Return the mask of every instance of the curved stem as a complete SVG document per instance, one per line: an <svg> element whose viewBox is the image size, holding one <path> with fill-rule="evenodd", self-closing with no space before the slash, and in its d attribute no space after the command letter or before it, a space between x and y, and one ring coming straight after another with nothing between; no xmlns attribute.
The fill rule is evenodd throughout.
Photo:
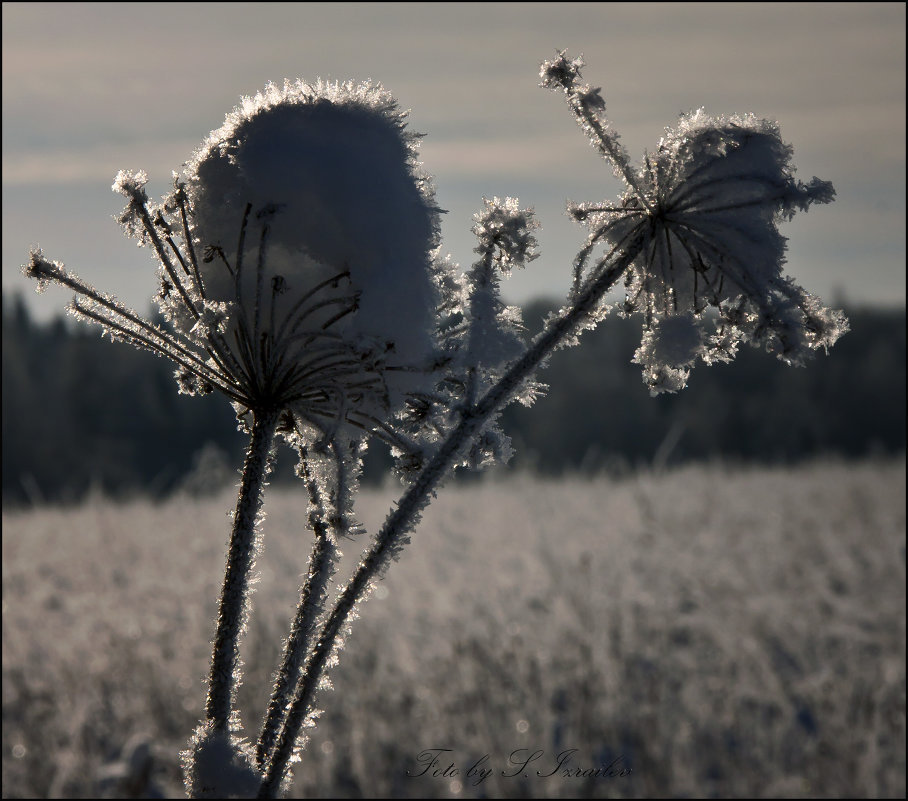
<svg viewBox="0 0 908 801"><path fill-rule="evenodd" d="M266 476L269 471L269 459L279 415L275 412L254 413L251 439L246 455L230 541L226 571L220 599L216 635L213 648L206 712L207 719L214 722L216 728L226 731L229 727L236 687L240 681L238 639L244 628L248 612L249 574L256 554L255 527L262 504Z"/></svg>
<svg viewBox="0 0 908 801"><path fill-rule="evenodd" d="M585 290L570 309L551 323L505 374L460 421L391 513L333 608L308 659L292 705L288 713L276 748L264 768L265 776L259 791L259 798L275 798L285 773L300 729L310 711L319 682L338 635L346 623L350 613L369 585L382 571L400 548L407 533L417 521L438 485L487 420L506 403L516 389L584 320L637 256L645 240L638 236Z"/></svg>

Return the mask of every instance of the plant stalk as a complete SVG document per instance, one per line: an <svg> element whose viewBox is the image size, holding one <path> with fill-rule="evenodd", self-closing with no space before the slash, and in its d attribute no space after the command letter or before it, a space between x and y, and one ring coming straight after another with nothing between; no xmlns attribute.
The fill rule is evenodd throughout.
<svg viewBox="0 0 908 801"><path fill-rule="evenodd" d="M316 631L318 614L322 611L328 588L328 580L335 569L338 556L336 533L332 534L327 523L328 514L322 494L310 470L305 451L302 451L303 465L302 474L310 494L309 525L315 536L307 577L301 590L299 603L284 650L268 709L258 741L256 757L259 766L264 765L270 756ZM343 459L338 454L338 486L343 484ZM337 508L335 515L342 513Z"/></svg>
<svg viewBox="0 0 908 801"><path fill-rule="evenodd" d="M226 570L220 598L215 641L213 647L206 712L207 719L213 721L217 729L228 731L236 687L240 681L238 641L248 615L249 575L256 554L255 527L261 507L278 417L277 412L269 411L262 413L254 413L251 439L247 450L230 540Z"/></svg>

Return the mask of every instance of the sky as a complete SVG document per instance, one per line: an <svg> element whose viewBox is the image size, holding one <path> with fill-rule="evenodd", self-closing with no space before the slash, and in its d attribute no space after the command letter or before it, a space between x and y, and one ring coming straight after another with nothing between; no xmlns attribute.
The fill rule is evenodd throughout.
<svg viewBox="0 0 908 801"><path fill-rule="evenodd" d="M747 113L779 121L783 139L793 145L797 177L830 179L837 189L837 202L799 214L782 228L789 241L787 273L830 304L905 306L905 5L901 3L629 3L366 3L178 3L3 3L2 291L20 291L39 320L55 315L70 298L59 288L38 296L19 270L33 244L96 286L144 312L157 286L152 255L125 238L113 218L124 203L110 188L118 169L147 170L152 198L167 192L172 175L242 97L283 79L373 80L382 84L409 111L409 128L424 134L419 154L425 170L433 175L443 216L443 250L465 269L473 260L472 218L486 197L514 196L537 211L541 257L504 284L506 300L520 303L541 295L562 298L569 285L572 258L583 243L584 230L564 217L565 202L612 200L622 187L576 126L562 96L539 88L539 63L562 49L585 58L584 81L601 87L610 118L634 160L653 150L679 114L704 106L709 113Z"/></svg>

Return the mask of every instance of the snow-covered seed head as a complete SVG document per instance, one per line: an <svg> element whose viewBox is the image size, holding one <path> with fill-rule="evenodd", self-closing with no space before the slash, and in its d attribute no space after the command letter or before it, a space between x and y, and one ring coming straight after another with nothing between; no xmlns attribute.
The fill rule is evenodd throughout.
<svg viewBox="0 0 908 801"><path fill-rule="evenodd" d="M215 256L199 266L208 299L241 304L251 325L258 302L261 331L272 337L322 329L353 339L386 340L400 360L411 361L424 357L429 350L434 291L428 265L431 250L437 245L438 217L428 181L416 172L416 136L407 133L393 98L378 86L297 82L271 86L230 113L222 127L211 134L187 167L186 189L193 214L192 233L199 245Z"/></svg>
<svg viewBox="0 0 908 801"><path fill-rule="evenodd" d="M778 223L814 203L829 203L835 195L831 183L814 178L807 185L794 179L790 161L793 150L781 140L777 124L750 115L712 118L701 109L681 117L676 128L667 130L655 154L647 158L638 182L651 210L644 208L636 192L627 192L621 211L607 213L595 222L609 225L606 237L615 243L634 229L646 234L646 246L634 265L638 283L649 283L644 293L655 307L671 312L680 309L696 310L708 303L715 305L743 294L756 298L765 298L781 274L787 240L778 232Z"/></svg>
<svg viewBox="0 0 908 801"><path fill-rule="evenodd" d="M416 162L417 135L405 131L405 115L380 85L299 82L273 86L242 102L197 150L181 176L174 174L174 191L157 207L150 207L145 191L146 174L121 171L112 187L130 200L120 219L128 235L154 247L162 266L159 304L167 320L199 349L206 368L184 358L177 373L181 391L192 393L224 385L240 411L274 409L290 413L302 429L333 436L347 424L361 433L402 407L406 394L425 384L424 369L432 363L437 291L432 264L439 226L432 186Z"/></svg>
<svg viewBox="0 0 908 801"><path fill-rule="evenodd" d="M654 392L680 390L689 367L660 360L652 344L665 338L656 328L665 317L689 319L702 328L702 314L709 305L718 308L720 321L716 332L707 339L699 355L707 362L732 358L738 340L765 347L790 364L800 364L815 348L827 348L849 329L843 313L827 309L782 274L787 244L777 225L813 204L831 202L836 194L830 182L814 178L805 183L795 179L791 147L783 142L776 123L747 115L711 117L701 109L681 116L677 127L667 129L655 153L646 155L642 167L632 166L609 123L597 92L579 84L580 63L561 53L556 61L543 63L544 87L563 88L580 125L627 186L618 203L587 203L569 206L569 214L590 228L589 241L575 267L577 286L595 245L603 242L612 254L633 246L638 252L625 275L626 297L620 308L625 313L641 312L645 318L644 342L636 357L646 365L644 378ZM662 380L662 367L672 372L673 380ZM591 267L587 277L595 277L598 267Z"/></svg>

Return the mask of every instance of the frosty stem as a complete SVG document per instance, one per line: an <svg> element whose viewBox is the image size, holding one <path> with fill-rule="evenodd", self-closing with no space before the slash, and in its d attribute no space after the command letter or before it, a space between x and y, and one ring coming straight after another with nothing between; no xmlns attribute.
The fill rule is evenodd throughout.
<svg viewBox="0 0 908 801"><path fill-rule="evenodd" d="M594 312L604 294L612 288L643 247L643 238L637 238L624 250L616 254L611 264L600 264L602 268L575 299L573 305L544 329L520 358L516 360L501 379L471 408L464 412L460 421L426 466L389 516L332 610L308 659L292 705L286 717L275 751L265 766L265 776L258 797L269 798L275 797L290 759L295 741L310 709L323 672L336 640L351 611L372 582L387 565L407 533L414 526L438 485L489 418L504 405L521 383L568 337L583 324L584 319Z"/></svg>
<svg viewBox="0 0 908 801"><path fill-rule="evenodd" d="M238 639L245 625L248 609L249 575L256 553L255 532L256 522L262 505L265 482L269 468L269 456L273 444L278 417L276 412L267 411L254 414L251 437L246 455L230 541L225 576L220 599L216 635L213 648L206 713L217 729L228 730L233 705L235 689L239 681Z"/></svg>
<svg viewBox="0 0 908 801"><path fill-rule="evenodd" d="M649 212L653 211L651 203L645 193L641 191L639 182L630 164L626 153L619 143L615 134L607 132L602 123L583 100L575 87L571 87L567 92L569 105L582 126L586 126L594 136L594 146L614 165L626 182Z"/></svg>
<svg viewBox="0 0 908 801"><path fill-rule="evenodd" d="M328 520L338 521L342 519L347 484L346 465L338 445L334 442L333 449L336 459L337 493L334 516L329 518L324 497L310 467L308 450L304 448L301 452L301 476L305 481L310 498L309 525L315 536L306 581L301 590L299 604L283 654L266 717L258 740L256 758L260 767L270 756L316 630L318 614L322 611L327 594L328 580L335 570L339 554L336 543L337 532L332 532Z"/></svg>

